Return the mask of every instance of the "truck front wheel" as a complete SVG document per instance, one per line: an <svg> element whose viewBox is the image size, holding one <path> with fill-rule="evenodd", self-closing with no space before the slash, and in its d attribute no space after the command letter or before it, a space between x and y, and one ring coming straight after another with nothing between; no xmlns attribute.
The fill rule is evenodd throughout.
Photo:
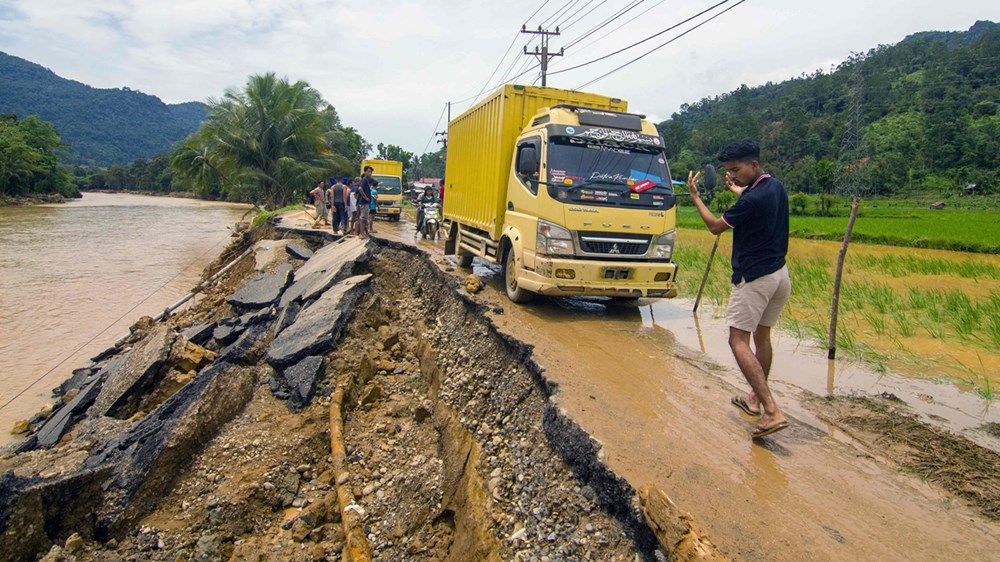
<svg viewBox="0 0 1000 562"><path fill-rule="evenodd" d="M518 286L515 253L512 248L508 248L506 254L506 258L503 270L505 287L507 295L512 302L520 304L530 302L535 294Z"/></svg>

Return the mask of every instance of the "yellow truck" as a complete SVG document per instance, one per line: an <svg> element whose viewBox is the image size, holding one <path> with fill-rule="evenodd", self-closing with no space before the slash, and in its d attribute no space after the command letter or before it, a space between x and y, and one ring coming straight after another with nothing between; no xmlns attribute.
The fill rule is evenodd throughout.
<svg viewBox="0 0 1000 562"><path fill-rule="evenodd" d="M445 253L458 256L461 266L468 267L475 256L502 266L507 295L513 302L526 302L535 294L566 296L607 296L625 301L642 297L676 297L676 265L671 261L676 232L676 204L662 140L653 124L642 115L627 113L627 101L594 94L543 87L507 85L449 122L445 180L444 218L450 222Z"/></svg>
<svg viewBox="0 0 1000 562"><path fill-rule="evenodd" d="M400 219L402 199L402 182L403 166L402 162L397 161L374 159L364 159L361 164L362 174L366 166L373 166L373 178L379 182L377 188L377 207L376 216L382 216L391 221L396 221Z"/></svg>

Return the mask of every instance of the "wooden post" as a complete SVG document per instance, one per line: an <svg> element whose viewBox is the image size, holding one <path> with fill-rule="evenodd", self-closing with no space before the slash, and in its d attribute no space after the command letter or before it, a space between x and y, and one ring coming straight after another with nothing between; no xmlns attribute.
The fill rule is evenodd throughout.
<svg viewBox="0 0 1000 562"><path fill-rule="evenodd" d="M692 312L693 314L697 312L706 282L719 244L721 235L716 235L715 241L709 257L705 272L702 279L697 295Z"/></svg>
<svg viewBox="0 0 1000 562"><path fill-rule="evenodd" d="M839 252L835 276L832 300L831 318L828 339L828 359L835 359L836 351L836 331L838 318L839 300L842 278L843 268L854 225L858 214L860 203L860 197L853 196L851 210L842 246Z"/></svg>

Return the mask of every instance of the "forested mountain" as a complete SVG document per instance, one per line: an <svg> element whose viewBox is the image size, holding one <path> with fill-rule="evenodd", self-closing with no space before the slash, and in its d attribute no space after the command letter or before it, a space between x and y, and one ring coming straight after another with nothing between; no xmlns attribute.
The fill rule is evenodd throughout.
<svg viewBox="0 0 1000 562"><path fill-rule="evenodd" d="M162 153L197 129L205 116L205 106L197 102L169 105L154 96L127 88L115 89L100 89L59 77L49 69L0 51L0 113L13 114L21 118L35 114L54 125L66 146L66 160L74 164L97 165L123 164Z"/></svg>
<svg viewBox="0 0 1000 562"><path fill-rule="evenodd" d="M760 139L766 169L777 173L791 190L826 193L834 188L837 175L847 163L841 161L841 146L852 98L852 75L859 75L864 154L870 155L872 175L878 194L887 195L922 191L945 194L955 193L970 183L977 184L976 193L1000 193L1000 24L980 21L964 32L923 32L909 36L898 44L880 46L829 71L821 70L786 81L750 88L745 86L726 94L687 105L657 126L665 140L676 180L714 158L721 146L741 135Z"/></svg>

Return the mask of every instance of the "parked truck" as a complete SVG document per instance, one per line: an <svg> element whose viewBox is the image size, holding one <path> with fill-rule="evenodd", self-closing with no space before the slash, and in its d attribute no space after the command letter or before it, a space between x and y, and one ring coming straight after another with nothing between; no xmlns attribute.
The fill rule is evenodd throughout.
<svg viewBox="0 0 1000 562"><path fill-rule="evenodd" d="M373 178L380 182L377 188L377 209L375 215L384 217L391 221L396 221L400 219L402 199L402 184L403 166L402 162L397 161L374 159L364 159L361 164L362 173L366 166L373 166Z"/></svg>
<svg viewBox="0 0 1000 562"><path fill-rule="evenodd" d="M513 302L526 302L535 294L568 296L597 295L630 300L642 297L675 297L677 267L672 261L676 230L676 201L661 138L653 124L642 115L627 112L627 101L595 94L542 87L507 85L449 122L445 180L444 218L450 222L445 254L457 254L461 266L468 267L476 256L501 266L507 295Z"/></svg>

